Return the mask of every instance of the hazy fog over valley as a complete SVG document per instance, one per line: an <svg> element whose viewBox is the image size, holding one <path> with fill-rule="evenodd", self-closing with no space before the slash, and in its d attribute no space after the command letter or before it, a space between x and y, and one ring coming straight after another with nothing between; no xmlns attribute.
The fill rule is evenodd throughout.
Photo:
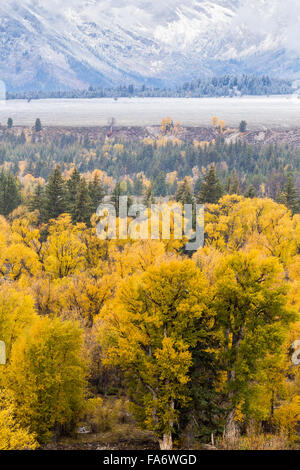
<svg viewBox="0 0 300 470"><path fill-rule="evenodd" d="M226 98L129 98L121 98L117 101L111 98L95 99L48 99L33 100L29 103L25 100L9 100L0 106L0 123L5 123L8 115L13 118L15 125L33 126L36 116L39 116L45 126L107 126L113 118L117 126L136 126L159 125L161 120L165 116L171 116L185 126L205 127L211 125L211 118L216 115L222 117L228 126L238 127L241 120L247 119L249 129L281 128L300 127L300 100L296 94L291 96Z"/></svg>

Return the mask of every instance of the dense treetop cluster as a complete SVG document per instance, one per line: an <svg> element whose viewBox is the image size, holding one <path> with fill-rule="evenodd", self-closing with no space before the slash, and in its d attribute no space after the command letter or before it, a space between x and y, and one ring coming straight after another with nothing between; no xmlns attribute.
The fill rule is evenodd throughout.
<svg viewBox="0 0 300 470"><path fill-rule="evenodd" d="M292 448L297 438L297 423L300 418L300 371L291 361L292 343L299 338L299 299L300 219L285 207L269 199L246 198L234 194L222 197L217 204L207 204L205 214L205 246L193 253L185 254L183 240L100 240L96 234L94 217L89 228L83 223L74 223L70 214L64 213L46 223L41 223L39 211L29 212L24 205L13 211L8 218L0 217L0 336L7 349L7 364L0 367L0 449L29 449L44 445L54 437L72 436L82 423L98 432L109 426L105 406L108 396L129 401L129 409L139 426L152 432L162 449L171 449L175 440L177 446L194 448L210 441L212 432L220 448Z"/></svg>
<svg viewBox="0 0 300 470"><path fill-rule="evenodd" d="M292 82L288 80L272 78L265 76L259 76L247 75L237 76L225 75L225 76L209 78L200 78L196 80L179 85L173 88L155 88L144 85L140 86L130 85L121 85L114 88L107 88L92 86L85 90L44 91L26 92L22 93L12 92L7 92L7 99L31 99L54 98L101 98L136 97L209 97L231 96L252 95L281 95L293 93Z"/></svg>
<svg viewBox="0 0 300 470"><path fill-rule="evenodd" d="M300 335L300 276L299 150L291 147L245 145L239 142L226 144L224 122L218 122L218 138L210 142L182 142L176 135L177 124L170 119L163 119L161 135L156 139L120 142L111 137L100 143L70 135L60 136L50 142L36 129L30 137L25 128L18 136L8 130L2 134L0 145L0 338L6 344L7 364L0 367L0 449L35 449L63 436L73 437L80 425L88 426L98 435L108 427L112 415L119 417L118 425L129 415L137 426L149 431L161 449L196 448L211 441L212 433L218 448L293 448L297 440L297 425L300 419L300 369L292 363L293 343ZM158 240L98 239L96 208L106 196L117 208L119 195L128 195L128 205L136 195L148 206L169 196L169 203L205 203L205 229L204 246L193 252L185 252L186 240L174 237L174 218L169 241L164 239L160 228ZM106 408L114 400L115 408Z"/></svg>

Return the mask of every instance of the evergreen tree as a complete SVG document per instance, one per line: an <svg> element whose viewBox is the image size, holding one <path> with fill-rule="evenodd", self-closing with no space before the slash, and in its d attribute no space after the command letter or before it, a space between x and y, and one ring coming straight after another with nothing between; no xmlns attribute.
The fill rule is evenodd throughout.
<svg viewBox="0 0 300 470"><path fill-rule="evenodd" d="M118 182L115 186L112 193L111 198L111 202L114 206L116 210L116 214L118 217L119 213L119 199L122 194L120 182Z"/></svg>
<svg viewBox="0 0 300 470"><path fill-rule="evenodd" d="M12 118L8 118L7 125L7 126L10 130L13 126L13 119Z"/></svg>
<svg viewBox="0 0 300 470"><path fill-rule="evenodd" d="M22 132L18 140L18 141L20 145L24 145L26 142L26 137L24 131L22 131Z"/></svg>
<svg viewBox="0 0 300 470"><path fill-rule="evenodd" d="M294 214L298 212L300 208L300 198L299 193L296 187L293 175L289 174L291 175L288 175L287 182L280 197L280 199L292 212Z"/></svg>
<svg viewBox="0 0 300 470"><path fill-rule="evenodd" d="M284 192L286 200L286 204L287 206L293 213L294 214L299 211L300 205L300 200L299 193L296 187L294 179L292 175L289 175L288 178L285 188Z"/></svg>
<svg viewBox="0 0 300 470"><path fill-rule="evenodd" d="M141 196L143 193L144 186L143 185L143 179L141 175L137 176L136 177L134 180L133 191L133 192L135 196Z"/></svg>
<svg viewBox="0 0 300 470"><path fill-rule="evenodd" d="M162 197L166 196L167 192L167 187L165 179L165 173L162 171L161 170L155 179L154 178L153 185L153 192L155 196L162 196Z"/></svg>
<svg viewBox="0 0 300 470"><path fill-rule="evenodd" d="M17 161L15 161L11 169L11 173L16 176L18 175L20 170L19 166L19 162Z"/></svg>
<svg viewBox="0 0 300 470"><path fill-rule="evenodd" d="M150 208L152 204L154 204L155 201L151 185L149 185L149 187L145 190L144 194L144 198L143 203L146 207Z"/></svg>
<svg viewBox="0 0 300 470"><path fill-rule="evenodd" d="M243 121L240 122L239 129L240 133L244 133L246 131L247 127L247 122L243 120Z"/></svg>
<svg viewBox="0 0 300 470"><path fill-rule="evenodd" d="M96 175L95 175L92 181L88 184L89 195L91 199L92 205L92 211L95 212L100 204L103 200L105 195L105 191L103 186L98 176Z"/></svg>
<svg viewBox="0 0 300 470"><path fill-rule="evenodd" d="M58 165L50 176L48 184L46 186L45 193L44 212L45 222L56 218L67 210L67 206L66 193L64 182L61 173L60 167Z"/></svg>
<svg viewBox="0 0 300 470"><path fill-rule="evenodd" d="M192 350L193 360L193 365L190 372L191 378L189 385L191 399L189 404L189 408L180 414L179 428L183 430L184 433L188 433L192 438L197 436L201 441L210 442L212 433L216 436L223 430L222 428L225 412L222 400L217 390L217 386L219 378L220 366L218 359L212 352L217 350L220 346L219 341L215 335L207 333L206 340L209 345L209 351L205 352L201 349L202 343Z"/></svg>
<svg viewBox="0 0 300 470"><path fill-rule="evenodd" d="M240 184L238 175L235 169L233 175L229 177L227 185L227 190L228 194L237 194L237 195L241 194Z"/></svg>
<svg viewBox="0 0 300 470"><path fill-rule="evenodd" d="M69 179L66 183L67 193L67 201L68 209L71 213L76 202L75 201L76 197L79 187L81 180L80 174L77 169L75 167Z"/></svg>
<svg viewBox="0 0 300 470"><path fill-rule="evenodd" d="M40 132L42 129L41 120L38 118L37 117L35 124L35 130L36 132Z"/></svg>
<svg viewBox="0 0 300 470"><path fill-rule="evenodd" d="M0 215L8 216L14 209L16 209L21 202L20 188L17 180L11 173L7 173L2 169L0 176Z"/></svg>
<svg viewBox="0 0 300 470"><path fill-rule="evenodd" d="M255 198L257 194L256 195L256 190L254 186L252 185L253 184L249 185L244 195L244 197L249 198Z"/></svg>
<svg viewBox="0 0 300 470"><path fill-rule="evenodd" d="M201 184L200 190L197 196L197 203L203 204L204 203L210 203L214 204L218 202L218 201L222 195L222 190L221 185L217 176L215 166L211 165L210 169L205 176L204 180Z"/></svg>
<svg viewBox="0 0 300 470"><path fill-rule="evenodd" d="M185 177L183 181L178 184L178 186L177 190L175 194L175 199L176 201L181 203L182 204L193 204L194 200L193 193L192 189L190 185L187 177Z"/></svg>
<svg viewBox="0 0 300 470"><path fill-rule="evenodd" d="M197 194L198 194L201 188L202 180L200 177L196 180L194 187L194 193Z"/></svg>
<svg viewBox="0 0 300 470"><path fill-rule="evenodd" d="M133 202L131 197L129 196L127 191L124 191L120 182L118 182L115 187L112 194L111 199L111 203L115 206L117 218L119 215L119 198L122 196L126 196L128 197L127 206L127 210L131 206Z"/></svg>
<svg viewBox="0 0 300 470"><path fill-rule="evenodd" d="M40 215L40 222L44 217L44 195L45 197L44 188L41 184L38 184L35 188L32 197L30 198L28 206L30 211L39 211Z"/></svg>
<svg viewBox="0 0 300 470"><path fill-rule="evenodd" d="M92 208L93 204L88 190L88 186L84 178L82 178L79 185L76 196L74 205L71 212L73 224L74 223L82 222L89 226L90 224L90 220L93 210Z"/></svg>

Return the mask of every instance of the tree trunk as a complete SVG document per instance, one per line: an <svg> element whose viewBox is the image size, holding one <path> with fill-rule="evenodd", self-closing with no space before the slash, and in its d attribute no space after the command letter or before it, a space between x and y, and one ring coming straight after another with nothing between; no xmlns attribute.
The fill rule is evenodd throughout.
<svg viewBox="0 0 300 470"><path fill-rule="evenodd" d="M226 441L233 443L239 438L240 434L238 423L235 420L235 410L231 410L228 415L226 421L225 431L224 436Z"/></svg>
<svg viewBox="0 0 300 470"><path fill-rule="evenodd" d="M163 434L163 439L161 440L159 440L160 450L172 450L173 448L173 444L171 431L167 433Z"/></svg>

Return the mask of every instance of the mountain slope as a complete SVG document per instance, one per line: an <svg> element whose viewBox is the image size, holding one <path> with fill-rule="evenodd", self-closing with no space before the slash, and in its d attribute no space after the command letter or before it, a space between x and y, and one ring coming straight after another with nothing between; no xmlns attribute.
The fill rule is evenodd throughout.
<svg viewBox="0 0 300 470"><path fill-rule="evenodd" d="M108 86L122 83L171 84L196 77L227 73L266 73L282 77L300 77L300 52L296 41L293 37L293 26L300 14L300 9L293 10L296 0L287 0L290 6L288 15L281 12L279 0L255 0L245 9L243 0L168 0L164 2L141 0L71 0L47 2L43 0L19 0L8 3L0 0L0 78L6 83L8 90L85 88L89 85ZM260 27L259 17L264 17L264 27Z"/></svg>

